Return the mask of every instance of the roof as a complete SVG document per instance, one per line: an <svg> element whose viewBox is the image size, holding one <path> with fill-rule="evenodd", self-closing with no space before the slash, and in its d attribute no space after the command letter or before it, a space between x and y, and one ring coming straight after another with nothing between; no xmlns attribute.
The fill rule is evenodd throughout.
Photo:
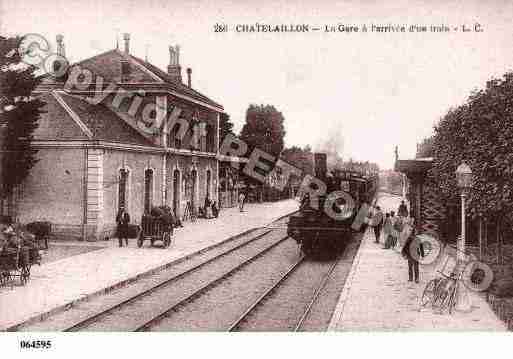
<svg viewBox="0 0 513 359"><path fill-rule="evenodd" d="M171 86L175 91L180 92L196 99L207 103L213 106L222 108L222 106L199 92L181 83L174 81L172 77L166 72L157 67L150 63L131 55L131 58L162 79L167 84Z"/></svg>
<svg viewBox="0 0 513 359"><path fill-rule="evenodd" d="M38 97L47 104L42 109L43 113L42 113L38 122L38 126L34 131L33 135L35 140L87 140L88 136L72 118L68 111L65 110L52 93L46 93Z"/></svg>
<svg viewBox="0 0 513 359"><path fill-rule="evenodd" d="M418 158L420 159L397 160L395 163L395 170L406 173L412 173L421 174L427 172L431 168L433 159L431 158Z"/></svg>
<svg viewBox="0 0 513 359"><path fill-rule="evenodd" d="M60 95L70 107L74 113L76 113L80 119L91 132L93 139L107 141L150 146L154 146L154 144L143 136L124 121L117 116L114 112L102 104L96 105L91 104L83 98L77 96L61 93Z"/></svg>
<svg viewBox="0 0 513 359"><path fill-rule="evenodd" d="M136 84L144 84L146 88L150 85L152 89L166 91L170 90L189 97L193 99L218 108L222 110L222 106L199 92L183 84L176 81L166 72L154 65L150 63L132 55L127 56L118 49L114 49L83 60L69 67L78 66L88 69L96 75L103 78L104 83L114 82L121 83L120 64L121 60L126 59L131 60L130 77L127 83L131 85ZM53 88L62 88L63 82L56 81L52 78L47 76L42 82L42 88L48 87Z"/></svg>
<svg viewBox="0 0 513 359"><path fill-rule="evenodd" d="M60 92L52 91L42 95L38 98L47 103L43 109L46 113L41 114L41 118L38 122L39 126L34 133L34 140L100 140L119 143L132 144L147 146L154 146L154 144L139 133L109 109L102 104L96 105L91 104L81 97Z"/></svg>

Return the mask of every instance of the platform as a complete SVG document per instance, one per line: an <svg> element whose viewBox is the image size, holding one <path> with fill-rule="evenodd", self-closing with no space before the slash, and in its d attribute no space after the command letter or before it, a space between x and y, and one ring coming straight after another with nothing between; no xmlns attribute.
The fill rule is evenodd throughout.
<svg viewBox="0 0 513 359"><path fill-rule="evenodd" d="M420 283L408 282L408 268L407 263L397 251L382 249L383 245L374 243L374 233L368 230L365 234L334 313L328 330L333 331L467 331L505 331L506 327L495 315L485 300L484 295L476 292L469 292L473 308L468 312L456 312L452 315L446 314L436 314L430 309L419 310L419 299L427 282L434 277L436 272L434 266L420 265ZM381 194L378 199L378 203L385 212L392 210L397 211L401 197L385 194Z"/></svg>
<svg viewBox="0 0 513 359"><path fill-rule="evenodd" d="M184 222L184 228L176 229L172 246L166 249L149 247L148 241L143 248L137 248L136 239L130 240L128 247L119 247L117 239L98 242L66 242L65 246L74 246L95 247L88 251L75 251L84 253L46 262L41 265L32 267L31 280L24 286L4 287L0 288L0 331L5 330L29 320L36 321L47 313L60 310L78 301L102 292L106 289L118 286L140 275L154 270L253 228L264 226L281 217L297 210L299 205L295 200L286 200L278 202L245 205L245 211L241 213L237 208L222 209L219 218L210 220L199 219L195 222ZM55 245L64 245L62 241Z"/></svg>

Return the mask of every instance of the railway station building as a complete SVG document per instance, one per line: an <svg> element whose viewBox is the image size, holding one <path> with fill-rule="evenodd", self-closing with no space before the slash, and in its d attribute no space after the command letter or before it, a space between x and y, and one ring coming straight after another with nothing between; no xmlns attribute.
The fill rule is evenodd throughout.
<svg viewBox="0 0 513 359"><path fill-rule="evenodd" d="M124 49L118 47L71 65L60 78L46 77L35 92L46 104L34 136L33 146L38 150L37 157L39 161L31 170L28 178L16 191L15 195L2 203L1 214L14 216L18 222L51 221L54 235L89 240L102 239L114 235L116 214L120 208L125 208L131 216L132 223L139 223L143 213L153 206L168 205L181 217L189 206L197 209L203 206L206 197L218 202L219 168L219 116L223 109L221 105L192 88L192 71L187 68L187 83L183 81L178 47L169 46L169 65L166 71L130 54L130 34L124 34ZM58 53L65 56L62 36L57 36Z"/></svg>

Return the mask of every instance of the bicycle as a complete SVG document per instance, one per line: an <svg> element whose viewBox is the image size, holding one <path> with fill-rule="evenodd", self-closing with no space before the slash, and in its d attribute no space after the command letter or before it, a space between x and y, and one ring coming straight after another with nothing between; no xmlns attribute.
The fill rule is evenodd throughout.
<svg viewBox="0 0 513 359"><path fill-rule="evenodd" d="M442 271L438 271L441 276L433 279L427 283L420 300L420 307L426 307L429 303L433 309L438 311L441 315L446 310L450 315L453 312L456 302L459 280L460 282L462 274L453 272L449 275L444 274Z"/></svg>

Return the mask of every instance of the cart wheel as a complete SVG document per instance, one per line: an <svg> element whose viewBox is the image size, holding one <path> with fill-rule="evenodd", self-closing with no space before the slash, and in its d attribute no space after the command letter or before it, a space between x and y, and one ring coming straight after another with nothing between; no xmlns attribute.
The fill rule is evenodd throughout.
<svg viewBox="0 0 513 359"><path fill-rule="evenodd" d="M141 248L143 244L143 238L142 240L141 236L139 236L137 242L138 247Z"/></svg>

